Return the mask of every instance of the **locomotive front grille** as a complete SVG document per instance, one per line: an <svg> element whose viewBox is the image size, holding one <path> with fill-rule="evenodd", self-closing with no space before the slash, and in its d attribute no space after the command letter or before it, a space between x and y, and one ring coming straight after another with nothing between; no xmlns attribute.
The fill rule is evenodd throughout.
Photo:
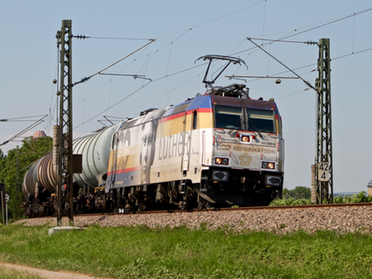
<svg viewBox="0 0 372 279"><path fill-rule="evenodd" d="M269 186L281 186L282 184L282 178L281 176L267 175L266 174L265 180L265 184Z"/></svg>
<svg viewBox="0 0 372 279"><path fill-rule="evenodd" d="M212 179L213 181L224 182L228 182L229 180L229 171L213 170L212 175Z"/></svg>

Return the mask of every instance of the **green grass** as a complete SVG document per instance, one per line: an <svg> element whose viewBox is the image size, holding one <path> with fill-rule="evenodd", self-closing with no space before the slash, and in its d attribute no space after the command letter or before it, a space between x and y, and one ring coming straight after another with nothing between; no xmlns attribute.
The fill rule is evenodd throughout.
<svg viewBox="0 0 372 279"><path fill-rule="evenodd" d="M48 226L27 227L20 225L0 226L0 261L14 263L52 270L65 270L79 272L99 277L124 278L372 278L370 270L372 263L372 236L358 233L341 235L331 231L319 231L313 234L308 234L302 231L285 235L273 232L247 232L236 234L231 228L209 231L204 223L199 230L192 230L184 227L151 229L146 226L106 228L92 225L81 231L60 232L48 237Z"/></svg>

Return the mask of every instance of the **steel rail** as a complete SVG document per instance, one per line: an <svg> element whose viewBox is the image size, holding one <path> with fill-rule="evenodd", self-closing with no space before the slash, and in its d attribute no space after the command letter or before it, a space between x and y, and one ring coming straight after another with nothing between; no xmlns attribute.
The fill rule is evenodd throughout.
<svg viewBox="0 0 372 279"><path fill-rule="evenodd" d="M156 210L135 212L119 213L92 213L78 214L75 216L88 216L101 215L99 216L106 215L126 215L161 214L185 213L208 212L231 211L259 210L273 210L282 209L286 210L295 209L318 208L345 207L359 207L363 206L372 207L372 202L366 202L362 203L348 203L326 204L322 204L300 205L274 206L260 206L238 207L214 208L209 209L203 208L205 209L189 209L183 210L179 209L169 210Z"/></svg>
<svg viewBox="0 0 372 279"><path fill-rule="evenodd" d="M139 211L141 212L134 211L123 213L112 213L107 212L101 213L82 213L74 214L74 216L79 217L107 216L116 215L120 215L124 216L131 215L171 214L178 213L186 213L209 212L234 211L264 210L277 210L281 209L286 210L295 209L326 208L349 207L372 207L372 202L364 202L360 203L348 203L326 204L297 205L277 206L260 206L238 207L215 208L205 209L207 208L199 209L187 209L183 210L179 209L169 210L161 210ZM52 216L44 216L40 217L36 217L31 219L39 219L54 217Z"/></svg>

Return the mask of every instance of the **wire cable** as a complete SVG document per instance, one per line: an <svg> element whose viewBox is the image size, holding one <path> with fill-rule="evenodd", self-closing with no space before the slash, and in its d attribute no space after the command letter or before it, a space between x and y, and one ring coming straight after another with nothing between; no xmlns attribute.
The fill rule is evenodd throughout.
<svg viewBox="0 0 372 279"><path fill-rule="evenodd" d="M320 22L322 23L310 25L310 26L314 26L312 27L299 32L296 31L301 29L308 28L306 27L297 28L290 32L291 34L294 30L297 33L286 35L277 40L278 42L288 38L296 36L313 30L344 20L350 18L350 17L359 15L367 12L372 11L372 7L365 9L354 13L339 17L340 18L333 19L326 21ZM250 48L232 54L232 55L236 55L247 52L248 51L254 50L256 48ZM268 44L264 44L260 46L264 46Z"/></svg>
<svg viewBox="0 0 372 279"><path fill-rule="evenodd" d="M304 43L308 42L290 41L285 41L285 39L301 34L335 23L346 19L352 16L356 16L372 10L372 7L354 13L350 15L342 16L342 17L331 20L325 22L314 26L306 29L300 32L296 31L307 27L303 27L298 29L294 29L295 34L290 34L284 36L280 39L276 40L270 40L272 44L272 42L283 42ZM190 28L156 38L158 39L173 35L181 32L185 32L180 37L187 33L191 30L209 23L222 18L240 11L255 5L259 3L266 2L266 0L262 0L253 4L225 15L203 23ZM98 114L76 127L76 128L81 126L104 112L120 103L141 90L145 87L150 84L150 81L141 87L137 89L122 99L106 109L102 112ZM154 82L176 75L189 71L207 64L207 63L182 70L171 74L166 73L166 75L152 80ZM166 45L152 53L151 52L152 57L148 58L150 54L146 54L147 59L146 66L151 60L158 52L174 42L174 40ZM294 71L290 69L280 62L278 61L280 63L285 67L291 72L297 76L307 85L311 88L315 90L313 86L309 83L297 75ZM252 48L237 52L232 54L234 56L249 51L253 51L257 50L257 46ZM311 66L315 64L316 66L316 63L304 66L294 69L295 70ZM367 49L365 50L352 53L353 54L361 53L372 49ZM336 58L332 58L333 60L337 59L342 58L341 56ZM345 57L351 55L351 54L346 54L342 57ZM261 40L267 40L266 38ZM251 53L246 54L250 55ZM289 32L293 33L293 31ZM286 71L282 73L286 73Z"/></svg>
<svg viewBox="0 0 372 279"><path fill-rule="evenodd" d="M276 61L283 66L292 73L300 79L308 86L316 91L317 91L315 87L311 85L311 83L305 80L299 75L283 63L272 55L265 50L260 46L254 42L251 38L246 38L259 48L271 57Z"/></svg>
<svg viewBox="0 0 372 279"><path fill-rule="evenodd" d="M267 0L262 0L242 8L229 13L213 19L200 24L196 25L193 27L172 33L158 37L156 38L158 39L163 38L177 34L182 32L189 31L210 23L218 20L231 15L239 12L249 8L266 1Z"/></svg>
<svg viewBox="0 0 372 279"><path fill-rule="evenodd" d="M16 134L16 135L12 137L8 140L0 144L0 146L2 146L19 137L31 130L35 127L42 123L44 118L48 116L46 115L44 115L44 116L20 132Z"/></svg>
<svg viewBox="0 0 372 279"><path fill-rule="evenodd" d="M115 62L105 68L100 71L96 72L97 73L90 75L92 76L82 78L79 82L75 82L72 86L74 86L81 83L88 81L91 78L99 74L117 64L135 53L140 50L144 48L155 41L155 39L150 39L150 42L147 43L129 54Z"/></svg>
<svg viewBox="0 0 372 279"><path fill-rule="evenodd" d="M37 120L32 119L30 120L24 120L26 119L39 117L43 117L43 118L47 116L48 115L34 115L36 116L32 116L18 117L14 118L0 119L0 122L28 122L39 121Z"/></svg>
<svg viewBox="0 0 372 279"><path fill-rule="evenodd" d="M74 35L71 37L79 39L100 39L117 40L143 40L150 41L153 39L143 38L129 38L111 37L98 37L82 35Z"/></svg>

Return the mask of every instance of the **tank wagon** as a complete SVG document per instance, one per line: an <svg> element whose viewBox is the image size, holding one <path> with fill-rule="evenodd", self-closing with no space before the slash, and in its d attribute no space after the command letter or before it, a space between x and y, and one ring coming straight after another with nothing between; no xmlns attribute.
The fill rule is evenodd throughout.
<svg viewBox="0 0 372 279"><path fill-rule="evenodd" d="M253 205L266 205L282 193L284 161L284 140L282 136L282 120L276 103L272 100L255 100L250 98L244 85L238 84L222 87L211 87L209 83L210 89L203 95L199 94L177 105L143 111L139 117L124 120L95 134L75 140L73 144L75 154L83 154L83 174L74 174L76 192L74 202L77 211L86 211L98 209L115 210L120 213L135 210L144 210L161 205L167 208L200 208L212 206ZM52 213L55 206L53 190L39 178L41 165L48 165L37 162L26 174L23 185L24 192L27 201L24 206L26 215L44 214L47 207ZM36 198L42 191L49 193L49 197ZM210 61L217 57L206 56Z"/></svg>
<svg viewBox="0 0 372 279"><path fill-rule="evenodd" d="M73 143L73 154L82 154L82 173L74 174L74 201L76 210L86 210L96 208L101 208L102 203L97 197L104 178L107 171L107 167L110 148L111 138L120 123L115 124L90 135L78 138ZM31 217L37 216L52 215L57 212L57 206L56 186L58 182L56 166L53 163L53 152L50 152L39 160L29 168L24 177L22 188L26 201L23 205L25 215ZM97 198L97 204L94 203Z"/></svg>

